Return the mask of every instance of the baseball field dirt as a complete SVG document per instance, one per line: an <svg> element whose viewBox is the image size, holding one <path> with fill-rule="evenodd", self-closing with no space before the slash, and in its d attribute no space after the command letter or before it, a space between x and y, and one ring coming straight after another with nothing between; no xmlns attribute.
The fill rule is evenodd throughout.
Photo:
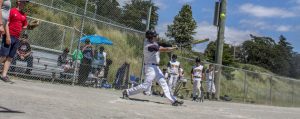
<svg viewBox="0 0 300 119"><path fill-rule="evenodd" d="M19 80L14 80L14 84L5 83L1 81L0 84L0 119L300 119L300 108L292 108L257 105L233 103L229 102L206 101L203 103L199 103L186 100L183 106L175 107L171 106L167 99L159 97L139 95L131 96L132 100L126 100L121 98L121 91L117 90L99 89L83 87L58 84L52 84L46 82L23 80L17 79Z"/></svg>

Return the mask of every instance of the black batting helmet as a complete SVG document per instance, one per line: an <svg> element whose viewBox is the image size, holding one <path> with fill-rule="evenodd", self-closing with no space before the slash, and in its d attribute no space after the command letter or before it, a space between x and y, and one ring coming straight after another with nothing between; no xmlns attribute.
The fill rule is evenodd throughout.
<svg viewBox="0 0 300 119"><path fill-rule="evenodd" d="M198 56L195 60L197 62L201 62L201 60Z"/></svg>
<svg viewBox="0 0 300 119"><path fill-rule="evenodd" d="M173 59L177 59L177 55L175 54L173 54L171 58Z"/></svg>
<svg viewBox="0 0 300 119"><path fill-rule="evenodd" d="M155 37L159 34L155 33L157 32L153 30L148 30L146 33L146 38L150 38Z"/></svg>

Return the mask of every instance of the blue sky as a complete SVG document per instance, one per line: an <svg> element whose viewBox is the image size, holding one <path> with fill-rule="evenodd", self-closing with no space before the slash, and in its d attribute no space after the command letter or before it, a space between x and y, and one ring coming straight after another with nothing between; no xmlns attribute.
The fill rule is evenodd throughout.
<svg viewBox="0 0 300 119"><path fill-rule="evenodd" d="M250 39L249 34L253 34L261 36L267 36L271 37L277 41L281 34L285 36L292 45L294 47L294 51L300 52L300 13L299 15L300 7L300 0L227 0L228 4L227 11L227 15L225 39L226 42L235 45L237 45L248 39ZM183 4L188 4L192 5L193 16L196 21L198 26L195 37L197 39L209 38L212 40L216 39L216 35L217 29L212 25L214 9L214 2L217 0L153 0L156 5L160 7L159 14L159 22L156 30L160 33L160 36L164 37L164 34L167 29L167 25L172 23L174 16L176 16L180 10ZM206 47L207 43L203 44L197 45L195 50L199 51L203 51Z"/></svg>

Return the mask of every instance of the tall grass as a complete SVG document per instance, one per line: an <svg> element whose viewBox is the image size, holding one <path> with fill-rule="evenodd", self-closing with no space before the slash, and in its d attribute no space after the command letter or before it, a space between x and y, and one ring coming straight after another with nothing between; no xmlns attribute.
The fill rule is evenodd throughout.
<svg viewBox="0 0 300 119"><path fill-rule="evenodd" d="M278 77L273 77L257 73L248 72L246 73L242 70L223 67L223 70L221 78L221 95L228 95L234 99L234 101L245 101L250 103L286 106L300 106L300 82L294 81L292 82L286 79ZM139 75L141 70L142 62L143 34L138 33L118 28L102 23L86 19L85 22L84 32L90 34L98 34L106 37L112 40L114 44L113 46L104 46L109 58L113 62L110 68L108 80L111 82L115 79L115 75L118 69L123 63L128 62L130 65L130 74ZM31 42L48 48L59 49L61 34L65 28L61 27L55 26L50 26L46 24L40 24L42 25L35 30L30 32ZM79 29L80 23L80 17L38 6L34 6L34 11L32 12L32 16L45 20L65 25ZM77 31L75 34L75 38L73 42L71 42L72 38L72 32L68 31L65 37L64 47L71 47L70 44L73 44L72 49L75 49L80 36ZM178 58L185 72L185 77L190 79L190 72L194 64L194 60L189 60ZM237 64L238 67L244 69L259 72L271 73L265 69L256 66L245 64ZM161 68L165 68L171 54L169 53L161 53ZM192 57L199 54L192 53L188 51L176 51L175 54L186 57ZM190 90L192 86L189 80L187 86ZM205 82L202 86L206 87ZM204 67L208 67L207 63ZM270 98L270 92L272 95Z"/></svg>
<svg viewBox="0 0 300 119"><path fill-rule="evenodd" d="M130 64L130 74L138 76L140 74L142 63L141 65L142 60L143 46L143 34L127 30L111 26L101 22L94 21L89 19L85 19L84 28L83 32L87 35L93 34L97 34L109 38L113 42L113 46L108 46L104 45L105 51L108 55L107 58L112 60L112 64L109 71L108 80L109 82L113 82L118 69L122 64L126 62ZM54 49L60 50L61 44L62 34L66 28L64 27L44 22L41 22L41 25L34 30L29 32L31 44L49 48ZM81 22L81 18L77 16L71 15L67 13L61 12L43 7L34 5L31 16L44 20L64 25L78 29L80 29ZM72 50L75 50L77 47L77 43L80 38L80 34L75 30L73 42L72 41L73 29L67 29L63 46L70 48L72 43ZM95 49L99 48L95 45Z"/></svg>

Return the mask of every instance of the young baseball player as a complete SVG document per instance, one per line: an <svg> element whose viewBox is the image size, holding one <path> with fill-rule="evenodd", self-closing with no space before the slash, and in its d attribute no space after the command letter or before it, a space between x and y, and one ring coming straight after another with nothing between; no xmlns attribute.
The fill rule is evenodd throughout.
<svg viewBox="0 0 300 119"><path fill-rule="evenodd" d="M184 71L182 67L180 67L179 70L179 80L183 83L183 87L185 87L187 82L187 80L184 76Z"/></svg>
<svg viewBox="0 0 300 119"><path fill-rule="evenodd" d="M201 61L200 58L196 58L195 63L196 61L196 65L194 66L193 67L191 71L191 80L192 78L191 82L193 85L193 101L195 101L200 97L201 93L201 82L203 78L204 71L204 67L205 66L201 65Z"/></svg>
<svg viewBox="0 0 300 119"><path fill-rule="evenodd" d="M214 67L211 63L209 66L209 69L206 70L206 74L207 86L207 98L210 99L210 94L212 95L212 99L215 99L215 95L216 89L215 91L214 77L215 69L214 71Z"/></svg>
<svg viewBox="0 0 300 119"><path fill-rule="evenodd" d="M146 32L146 39L144 43L144 67L145 79L143 83L137 86L123 91L123 98L127 98L131 95L134 95L142 92L145 91L151 86L154 79L157 81L162 88L166 97L169 99L173 106L177 106L183 104L183 102L182 101L178 101L170 92L169 88L162 72L159 68L158 65L160 60L159 56L160 52L170 52L178 48L170 47L165 47L159 46L156 40L157 35L158 34L154 31L151 30Z"/></svg>
<svg viewBox="0 0 300 119"><path fill-rule="evenodd" d="M179 72L180 62L176 61L177 57L177 55L173 54L171 58L171 61L169 61L168 66L168 71L170 78L169 76L168 84L170 88L170 90L172 93L173 95L174 91L173 93L175 86L176 88L177 81L179 77Z"/></svg>

